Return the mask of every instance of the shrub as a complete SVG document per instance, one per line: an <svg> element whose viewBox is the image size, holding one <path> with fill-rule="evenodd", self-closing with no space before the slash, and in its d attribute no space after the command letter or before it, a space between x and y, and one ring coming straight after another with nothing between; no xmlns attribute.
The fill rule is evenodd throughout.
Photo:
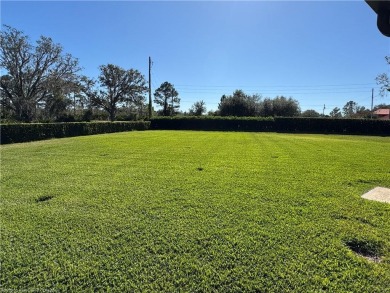
<svg viewBox="0 0 390 293"><path fill-rule="evenodd" d="M40 140L53 138L57 138L96 134L118 132L137 130L147 130L150 126L150 122L146 121L139 121L135 122L101 122L89 123L85 122L67 123L42 123L20 124L1 124L1 144L23 142Z"/></svg>
<svg viewBox="0 0 390 293"><path fill-rule="evenodd" d="M273 131L273 125L274 123L273 118L239 117L222 117L198 116L180 117L160 117L151 119L151 129L185 130L208 130L231 131Z"/></svg>
<svg viewBox="0 0 390 293"><path fill-rule="evenodd" d="M289 118L277 117L275 120L275 131L282 132L294 132L313 133L336 134L347 134L370 135L390 135L390 121L388 120L356 119L343 119L321 118L307 118L303 117L295 118Z"/></svg>
<svg viewBox="0 0 390 293"><path fill-rule="evenodd" d="M217 117L213 116L197 117L182 117L160 117L151 119L151 129L182 130L209 130L232 131L268 131L292 133L348 134L371 135L381 135L385 136L390 135L390 121L382 120L356 119L309 118L299 117L296 118L272 117L267 118L253 117Z"/></svg>

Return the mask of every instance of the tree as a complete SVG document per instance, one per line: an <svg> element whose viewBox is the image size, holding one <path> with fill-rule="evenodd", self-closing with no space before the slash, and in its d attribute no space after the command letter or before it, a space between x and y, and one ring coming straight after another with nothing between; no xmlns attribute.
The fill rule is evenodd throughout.
<svg viewBox="0 0 390 293"><path fill-rule="evenodd" d="M219 111L218 110L214 111L210 110L209 112L208 110L207 116L220 116Z"/></svg>
<svg viewBox="0 0 390 293"><path fill-rule="evenodd" d="M66 111L67 113L67 108L71 105L72 101L67 97L61 93L59 92L54 92L52 96L48 99L44 106L42 115L45 120L49 119L53 119L57 121L61 118L67 116Z"/></svg>
<svg viewBox="0 0 390 293"><path fill-rule="evenodd" d="M236 90L232 96L228 96L224 95L221 98L218 108L219 112L221 116L254 116L258 115L259 111L259 107L260 95L253 95L251 96L246 94L241 90Z"/></svg>
<svg viewBox="0 0 390 293"><path fill-rule="evenodd" d="M342 116L342 112L341 114L340 108L336 107L329 113L329 114L330 117L335 118L341 118Z"/></svg>
<svg viewBox="0 0 390 293"><path fill-rule="evenodd" d="M356 102L352 101L349 101L344 105L343 110L344 117L349 118L370 118L371 116L371 111L363 106L359 106Z"/></svg>
<svg viewBox="0 0 390 293"><path fill-rule="evenodd" d="M51 38L41 36L34 46L29 43L29 39L23 32L9 26L3 26L6 28L0 32L1 36L0 43L0 68L4 70L5 74L0 76L0 92L3 109L12 113L15 119L27 122L32 121L35 117L37 108L39 104L44 105L51 102L52 98L59 95L67 95L73 91L77 82L78 78L77 74L81 69L78 64L78 60L74 58L69 54L63 54L63 48L58 44L54 44Z"/></svg>
<svg viewBox="0 0 390 293"><path fill-rule="evenodd" d="M79 119L86 121L90 121L93 115L93 106L94 106L92 98L94 97L96 92L93 89L96 83L93 79L91 79L86 76L81 76L77 85L77 90L74 94L73 99L73 105L75 114L76 116L76 108L80 109L79 114Z"/></svg>
<svg viewBox="0 0 390 293"><path fill-rule="evenodd" d="M170 116L175 114L177 110L180 106L180 98L178 97L178 93L172 84L168 82L165 82L161 84L159 88L155 90L154 95L154 102L159 105L162 109L162 115L165 116Z"/></svg>
<svg viewBox="0 0 390 293"><path fill-rule="evenodd" d="M119 106L128 103L135 103L142 99L147 90L145 78L139 71L133 69L127 70L112 64L100 66L100 74L98 79L100 87L98 91L90 88L95 84L89 80L89 85L86 89L88 94L91 98L93 105L101 107L109 114L110 121L114 121Z"/></svg>
<svg viewBox="0 0 390 293"><path fill-rule="evenodd" d="M191 115L200 116L204 114L207 110L205 106L205 102L202 100L194 103L189 111L190 116Z"/></svg>
<svg viewBox="0 0 390 293"><path fill-rule="evenodd" d="M277 97L273 99L273 116L279 116L290 117L299 116L300 112L301 112L300 109L298 101L291 98L291 97L287 99L286 97L282 96L277 96Z"/></svg>
<svg viewBox="0 0 390 293"><path fill-rule="evenodd" d="M379 74L376 78L376 81L378 85L381 85L380 94L381 96L385 96L388 91L389 93L390 89L390 81L389 76L385 73L381 73L383 74ZM390 56L386 56L385 58L388 65L390 65Z"/></svg>
<svg viewBox="0 0 390 293"><path fill-rule="evenodd" d="M343 113L345 117L350 118L355 114L356 114L358 108L358 104L357 103L353 101L350 101L346 103L343 108Z"/></svg>
<svg viewBox="0 0 390 293"><path fill-rule="evenodd" d="M266 98L261 102L260 107L260 116L267 117L274 116L273 107L273 100L270 98Z"/></svg>
<svg viewBox="0 0 390 293"><path fill-rule="evenodd" d="M135 111L139 119L143 117L146 117L147 111L148 109L146 103L146 96L142 95L139 95L134 98L133 103Z"/></svg>
<svg viewBox="0 0 390 293"><path fill-rule="evenodd" d="M316 111L312 109L307 109L309 110L306 110L303 112L301 114L302 117L319 117L322 115Z"/></svg>
<svg viewBox="0 0 390 293"><path fill-rule="evenodd" d="M379 109L390 109L390 104L386 104L382 103L382 104L375 105L373 109L373 111L375 111Z"/></svg>
<svg viewBox="0 0 390 293"><path fill-rule="evenodd" d="M273 116L279 116L290 117L299 116L301 111L300 112L300 107L298 101L291 98L287 98L283 96L278 96L273 99L269 98L265 98L262 102L259 103L260 111L260 116L266 117Z"/></svg>
<svg viewBox="0 0 390 293"><path fill-rule="evenodd" d="M356 118L371 118L372 114L372 112L368 109L367 109L363 106L357 106L356 111L356 113L351 117Z"/></svg>

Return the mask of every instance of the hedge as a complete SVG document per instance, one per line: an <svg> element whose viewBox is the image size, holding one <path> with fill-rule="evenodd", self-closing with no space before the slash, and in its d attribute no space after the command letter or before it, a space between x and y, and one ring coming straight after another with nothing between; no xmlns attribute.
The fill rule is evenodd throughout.
<svg viewBox="0 0 390 293"><path fill-rule="evenodd" d="M264 118L260 117L227 117L205 116L197 116L177 117L160 117L151 119L151 129L182 130L204 130L227 131L274 131L274 119L271 117Z"/></svg>
<svg viewBox="0 0 390 293"><path fill-rule="evenodd" d="M285 118L279 117L275 119L275 131L280 132L310 133L331 134L341 134L364 135L379 135L386 136L390 135L390 120L364 119L348 119L316 118L305 118L301 117L297 118Z"/></svg>
<svg viewBox="0 0 390 293"><path fill-rule="evenodd" d="M150 128L157 130L161 129L172 130L209 130L232 131L257 131L262 132L267 131L291 133L308 133L331 134L348 134L371 135L379 135L386 136L390 135L390 120L352 119L316 118L307 118L299 117L295 118L273 117L266 118L258 117L206 117L159 117L151 119L151 124Z"/></svg>
<svg viewBox="0 0 390 293"><path fill-rule="evenodd" d="M150 121L136 121L132 122L86 122L64 123L42 123L20 124L1 124L1 144L15 143L40 140L54 138L59 138L77 136L98 134L128 131L135 130L146 130L150 128Z"/></svg>
<svg viewBox="0 0 390 293"><path fill-rule="evenodd" d="M216 117L212 116L198 117L191 116L189 117L160 117L154 118L149 121L125 122L86 122L64 123L42 123L20 124L1 124L1 144L33 141L47 139L96 134L118 132L136 130L146 130L150 129L159 130L204 130L227 131L247 131L299 133L342 134L375 135L390 136L390 120L350 119L314 118L289 118L277 117L273 118L251 117Z"/></svg>

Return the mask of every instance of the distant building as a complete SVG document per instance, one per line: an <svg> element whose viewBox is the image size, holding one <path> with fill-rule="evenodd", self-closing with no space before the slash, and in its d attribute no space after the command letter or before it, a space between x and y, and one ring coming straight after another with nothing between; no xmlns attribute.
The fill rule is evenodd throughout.
<svg viewBox="0 0 390 293"><path fill-rule="evenodd" d="M379 109L375 111L374 110L373 114L377 115L378 119L385 120L389 120L390 118L390 109Z"/></svg>

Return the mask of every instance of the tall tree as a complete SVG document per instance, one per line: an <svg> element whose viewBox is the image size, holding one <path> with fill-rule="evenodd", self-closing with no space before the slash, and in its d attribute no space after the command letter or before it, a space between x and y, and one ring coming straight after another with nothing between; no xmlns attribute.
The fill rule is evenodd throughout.
<svg viewBox="0 0 390 293"><path fill-rule="evenodd" d="M336 107L329 113L330 118L331 117L336 118L341 118L342 116L342 112L341 114L340 108Z"/></svg>
<svg viewBox="0 0 390 293"><path fill-rule="evenodd" d="M165 82L161 84L159 88L155 90L154 95L154 102L159 105L162 109L162 115L165 116L170 116L175 114L177 109L180 107L180 101L179 94L172 84L168 82Z"/></svg>
<svg viewBox="0 0 390 293"><path fill-rule="evenodd" d="M199 116L203 115L207 110L205 104L206 103L202 100L194 103L189 111L189 113L190 115Z"/></svg>
<svg viewBox="0 0 390 293"><path fill-rule="evenodd" d="M363 106L359 106L358 103L357 103L353 101L349 101L344 105L343 110L344 117L349 118L369 118L371 115L371 111L367 109Z"/></svg>
<svg viewBox="0 0 390 293"><path fill-rule="evenodd" d="M261 102L260 107L260 116L267 117L274 116L273 105L273 100L270 98L266 98Z"/></svg>
<svg viewBox="0 0 390 293"><path fill-rule="evenodd" d="M230 96L223 95L218 106L219 111L221 116L256 116L259 112L259 107L260 95L249 95L245 94L242 90L237 90Z"/></svg>
<svg viewBox="0 0 390 293"><path fill-rule="evenodd" d="M4 73L0 78L0 92L3 109L12 112L15 118L27 122L32 121L35 117L36 110L39 104L51 103L50 99L59 94L66 95L74 90L78 78L77 74L81 69L78 64L78 60L74 58L69 54L64 54L62 46L58 44L53 43L52 38L41 36L34 46L30 44L28 37L23 32L9 26L3 26L6 28L0 32L1 36L0 41L0 67Z"/></svg>
<svg viewBox="0 0 390 293"><path fill-rule="evenodd" d="M279 116L290 117L299 116L301 111L300 110L299 102L298 101L291 98L287 98L283 96L277 96L277 97L273 99L273 115L275 116Z"/></svg>
<svg viewBox="0 0 390 293"><path fill-rule="evenodd" d="M100 74L98 78L99 86L99 90L91 90L92 81L89 81L88 94L91 98L93 105L103 108L109 115L110 121L114 121L119 106L128 103L133 103L137 102L146 94L147 88L144 76L138 71L133 69L127 70L112 64L100 66Z"/></svg>
<svg viewBox="0 0 390 293"><path fill-rule="evenodd" d="M271 116L281 116L288 117L299 116L301 111L298 101L291 98L287 98L283 96L278 96L273 99L269 98L265 98L264 100L260 102L260 116L268 117Z"/></svg>
<svg viewBox="0 0 390 293"><path fill-rule="evenodd" d="M356 113L358 109L358 104L355 102L351 100L346 103L343 108L343 113L345 117L349 118L353 117Z"/></svg>

